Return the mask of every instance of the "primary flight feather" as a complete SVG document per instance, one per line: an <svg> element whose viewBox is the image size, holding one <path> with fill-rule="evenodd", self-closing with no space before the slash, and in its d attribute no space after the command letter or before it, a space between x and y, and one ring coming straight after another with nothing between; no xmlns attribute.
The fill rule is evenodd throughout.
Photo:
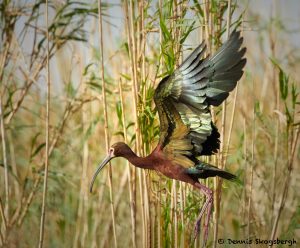
<svg viewBox="0 0 300 248"><path fill-rule="evenodd" d="M172 74L164 78L159 84L155 92L154 99L158 111L160 122L160 138L159 143L164 152L169 156L179 160L182 166L189 167L197 163L197 156L204 155L210 155L217 152L220 143L219 139L220 135L216 127L212 121L210 106L219 106L228 96L230 91L232 91L243 74L243 68L246 62L244 55L247 49L241 47L244 38L240 37L240 32L234 31L226 42L219 49L214 56L203 58L206 49L206 45L203 41Z"/></svg>

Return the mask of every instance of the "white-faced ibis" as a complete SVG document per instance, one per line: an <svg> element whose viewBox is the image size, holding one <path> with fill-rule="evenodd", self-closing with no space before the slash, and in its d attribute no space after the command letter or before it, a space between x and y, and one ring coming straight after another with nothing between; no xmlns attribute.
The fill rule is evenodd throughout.
<svg viewBox="0 0 300 248"><path fill-rule="evenodd" d="M213 191L202 184L198 180L218 176L228 180L235 180L236 176L200 160L198 156L215 154L220 146L219 133L212 120L210 106L219 106L228 96L230 91L234 89L243 72L247 60L243 57L247 48L241 48L243 40L239 32L233 31L229 38L218 50L214 55L203 58L206 48L205 42L201 43L172 74L162 79L155 91L154 100L158 111L160 122L160 138L158 144L151 154L146 157L138 157L127 144L120 142L113 144L109 150L107 156L97 169L93 177L90 187L90 192L97 175L100 171L113 157L124 157L134 166L145 169L155 170L170 178L188 183L201 190L206 195L206 201L200 212L195 225L195 237L198 233L200 224L203 215L207 209L207 216L204 227L204 245L208 236L208 228L213 202Z"/></svg>

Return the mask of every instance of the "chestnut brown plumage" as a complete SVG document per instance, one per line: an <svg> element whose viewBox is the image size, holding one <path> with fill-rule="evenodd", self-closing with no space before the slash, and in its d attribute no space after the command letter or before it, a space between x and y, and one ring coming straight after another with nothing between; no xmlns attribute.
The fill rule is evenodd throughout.
<svg viewBox="0 0 300 248"><path fill-rule="evenodd" d="M119 142L111 146L107 156L99 166L93 177L90 187L91 192L97 175L104 166L114 157L124 157L134 166L145 169L155 170L170 178L188 183L201 190L206 195L206 201L200 212L195 225L195 238L198 233L200 224L203 214L207 210L204 233L204 245L208 236L208 228L213 202L213 191L200 183L198 179L218 176L230 180L235 180L236 176L198 159L200 155L212 155L218 151L220 143L219 139L220 135L212 120L210 106L218 106L228 97L229 92L233 90L243 73L243 69L246 63L244 56L247 48L241 48L243 40L239 32L233 31L229 38L218 50L214 55L203 58L206 47L205 42L201 43L173 73L161 80L154 94L154 100L158 111L160 122L160 138L158 144L151 154L146 157L138 157L124 142Z"/></svg>

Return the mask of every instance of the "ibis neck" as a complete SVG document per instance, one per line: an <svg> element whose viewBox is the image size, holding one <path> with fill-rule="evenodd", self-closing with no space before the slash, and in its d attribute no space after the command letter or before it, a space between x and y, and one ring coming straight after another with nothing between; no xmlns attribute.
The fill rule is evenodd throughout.
<svg viewBox="0 0 300 248"><path fill-rule="evenodd" d="M140 157L135 154L131 149L130 152L127 153L122 156L127 159L130 163L137 167L145 169L153 169L154 167L153 162L151 160L150 156L144 157Z"/></svg>

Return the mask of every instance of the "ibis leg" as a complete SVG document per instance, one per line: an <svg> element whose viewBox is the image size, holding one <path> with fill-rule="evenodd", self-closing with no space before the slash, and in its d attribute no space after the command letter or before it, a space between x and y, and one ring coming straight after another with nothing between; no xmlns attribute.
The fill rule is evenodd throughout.
<svg viewBox="0 0 300 248"><path fill-rule="evenodd" d="M207 239L208 239L208 238L209 222L211 217L213 204L213 197L212 197L207 207L207 214L205 222L204 231L204 247L205 247Z"/></svg>
<svg viewBox="0 0 300 248"><path fill-rule="evenodd" d="M202 218L206 210L208 210L207 214L207 218L205 222L204 231L204 244L205 246L208 236L208 226L210 219L211 215L211 211L213 204L213 194L212 190L211 190L205 186L200 184L201 183L196 183L195 186L196 187L199 189L205 194L206 198L205 204L204 204L196 221L195 227L194 230L194 241L198 235L200 230L200 226Z"/></svg>

